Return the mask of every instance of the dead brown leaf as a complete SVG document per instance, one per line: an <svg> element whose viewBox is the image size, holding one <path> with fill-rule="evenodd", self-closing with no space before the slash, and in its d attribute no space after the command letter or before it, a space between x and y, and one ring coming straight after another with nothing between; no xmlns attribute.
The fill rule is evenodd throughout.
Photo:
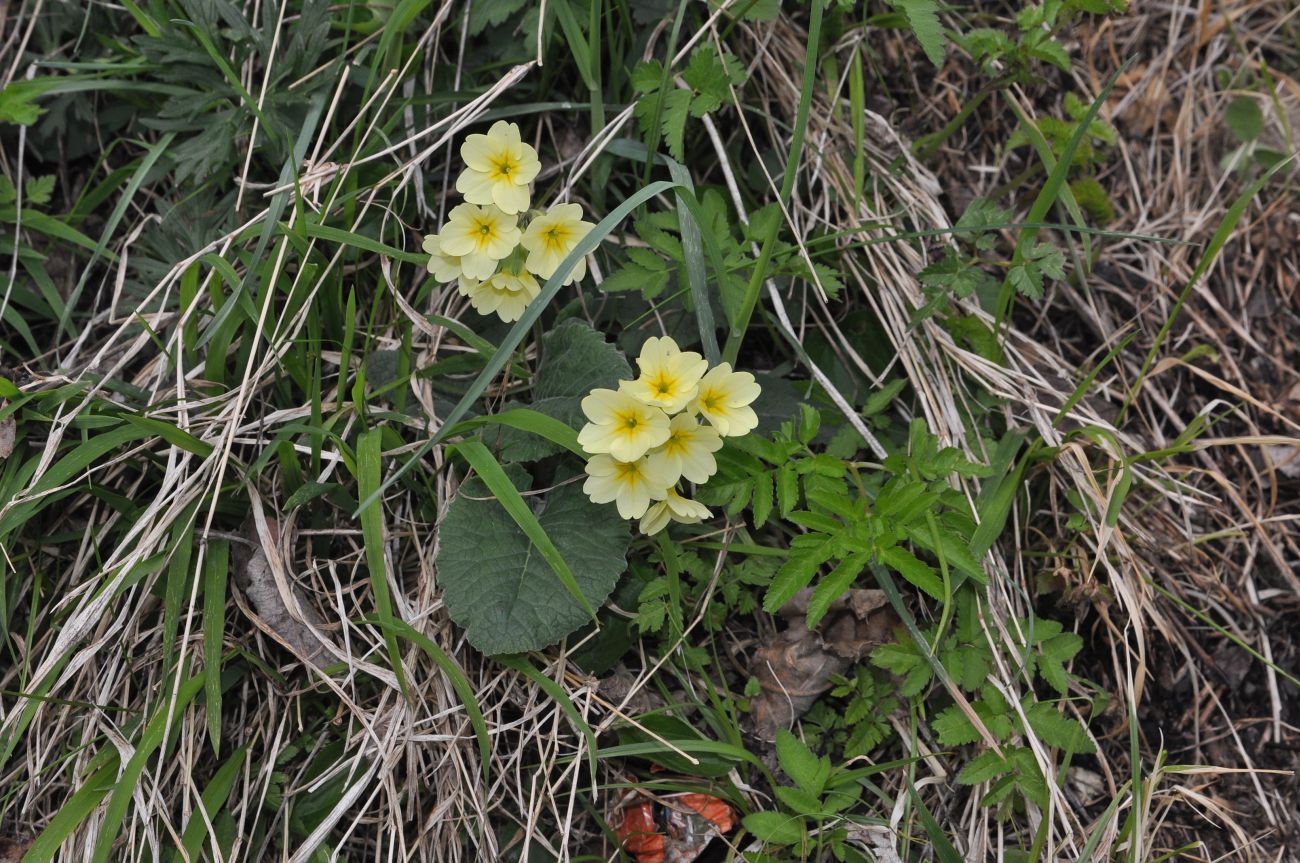
<svg viewBox="0 0 1300 863"><path fill-rule="evenodd" d="M306 594L287 578L284 585L278 583L269 554L277 554L280 527L277 520L268 518L266 522L272 542L270 550L265 545L251 519L243 531L246 542L235 543L232 552L232 573L238 586L250 599L256 612L254 622L265 632L303 660L319 668L330 662L330 654L322 642L324 621L307 599ZM290 607L282 588L290 593L300 617Z"/></svg>
<svg viewBox="0 0 1300 863"><path fill-rule="evenodd" d="M16 422L12 415L0 421L0 460L8 458L12 453L14 448L16 437Z"/></svg>
<svg viewBox="0 0 1300 863"><path fill-rule="evenodd" d="M884 592L877 590L854 590L834 603L815 629L809 631L806 621L807 605L812 589L806 589L795 596L779 612L789 622L786 628L757 650L750 671L759 680L761 692L753 701L754 732L763 740L773 740L779 728L790 728L817 698L831 688L830 678L845 671L888 638L897 618L889 607Z"/></svg>

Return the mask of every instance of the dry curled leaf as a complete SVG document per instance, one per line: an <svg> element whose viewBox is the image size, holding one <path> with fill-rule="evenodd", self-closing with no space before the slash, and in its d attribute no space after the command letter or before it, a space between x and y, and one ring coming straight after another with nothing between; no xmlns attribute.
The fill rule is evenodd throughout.
<svg viewBox="0 0 1300 863"><path fill-rule="evenodd" d="M301 590L286 578L283 585L278 584L274 568L268 554L275 554L279 536L279 523L274 519L266 519L271 542L269 551L259 535L254 522L250 520L243 532L246 542L232 543L232 570L236 583L252 602L261 628L303 660L319 668L330 662L330 654L322 642L321 632L324 622ZM296 609L292 610L281 588L291 594Z"/></svg>
<svg viewBox="0 0 1300 863"><path fill-rule="evenodd" d="M865 657L874 647L887 640L897 620L881 590L853 590L834 603L816 628L809 631L806 622L807 605L812 589L804 589L780 609L780 615L788 621L787 627L758 649L751 665L751 673L759 682L762 691L752 702L755 733L761 740L774 740L778 729L788 728L824 693L831 688L831 677L845 672L852 664Z"/></svg>

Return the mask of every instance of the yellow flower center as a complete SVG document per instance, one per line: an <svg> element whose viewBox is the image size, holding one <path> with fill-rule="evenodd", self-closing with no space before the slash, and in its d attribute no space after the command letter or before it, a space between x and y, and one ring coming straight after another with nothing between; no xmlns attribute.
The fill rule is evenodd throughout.
<svg viewBox="0 0 1300 863"><path fill-rule="evenodd" d="M562 249L566 244L568 236L568 231L563 227L559 225L555 225L545 232L545 240L548 246L555 249Z"/></svg>
<svg viewBox="0 0 1300 863"><path fill-rule="evenodd" d="M634 463L618 463L618 467L619 479L625 483L634 483L639 477L639 464Z"/></svg>
<svg viewBox="0 0 1300 863"><path fill-rule="evenodd" d="M675 388L675 381L670 378L667 374L661 373L651 384L652 388L656 390L661 395L669 395Z"/></svg>
<svg viewBox="0 0 1300 863"><path fill-rule="evenodd" d="M495 167L498 174L504 179L509 180L512 173L517 166L514 163L507 155L496 163Z"/></svg>
<svg viewBox="0 0 1300 863"><path fill-rule="evenodd" d="M699 403L701 408L706 411L715 412L720 408L720 397L716 392L710 391L706 393L701 393L699 397Z"/></svg>

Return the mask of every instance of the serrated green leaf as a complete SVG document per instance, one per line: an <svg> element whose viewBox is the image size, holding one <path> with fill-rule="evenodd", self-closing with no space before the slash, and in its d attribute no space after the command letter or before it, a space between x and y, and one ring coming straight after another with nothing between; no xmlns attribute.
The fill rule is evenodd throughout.
<svg viewBox="0 0 1300 863"><path fill-rule="evenodd" d="M1059 693L1064 694L1068 691L1070 677L1064 665L1082 648L1083 643L1080 636L1071 631L1053 636L1041 643L1042 654L1038 658L1038 674Z"/></svg>
<svg viewBox="0 0 1300 863"><path fill-rule="evenodd" d="M663 95L663 105L661 117L661 131L670 156L679 162L685 162L684 145L685 126L693 96L691 91L683 89L673 89Z"/></svg>
<svg viewBox="0 0 1300 863"><path fill-rule="evenodd" d="M663 78L663 65L657 60L650 60L637 64L634 68L630 76L631 85L637 93L650 93L658 89Z"/></svg>
<svg viewBox="0 0 1300 863"><path fill-rule="evenodd" d="M752 524L755 529L763 526L768 520L772 512L774 491L774 485L771 473L764 472L755 476L753 482L753 490L751 502L752 510Z"/></svg>
<svg viewBox="0 0 1300 863"><path fill-rule="evenodd" d="M814 270L820 283L828 298L832 300L838 300L844 291L845 286L839 272L824 264L814 263Z"/></svg>
<svg viewBox="0 0 1300 863"><path fill-rule="evenodd" d="M565 590L526 533L478 481L473 481L451 504L440 528L440 545L437 561L439 577L451 618L466 629L470 643L486 654L532 651L550 645L589 620L588 612ZM594 504L584 494L579 483L567 483L553 488L539 503L536 520L570 570L587 603L596 608L606 600L623 570L630 539L628 527L613 507ZM518 468L507 468L512 482L521 483L525 474Z"/></svg>
<svg viewBox="0 0 1300 863"><path fill-rule="evenodd" d="M38 205L47 204L51 199L56 179L53 174L40 177L29 177L24 185L25 197L28 203Z"/></svg>
<svg viewBox="0 0 1300 863"><path fill-rule="evenodd" d="M787 729L782 728L777 731L775 746L779 763L782 769L801 789L812 795L820 795L830 774L831 765L828 759L819 757L812 752L803 741Z"/></svg>
<svg viewBox="0 0 1300 863"><path fill-rule="evenodd" d="M602 291L613 293L636 291L640 291L645 299L653 299L663 292L669 282L669 272L663 269L651 271L635 264L629 264L606 276L599 286Z"/></svg>
<svg viewBox="0 0 1300 863"><path fill-rule="evenodd" d="M937 532L937 544L935 534L930 531L929 525L909 525L907 535L916 544L936 555L942 553L949 566L963 573L981 584L987 584L987 576L979 562L960 538L952 533L942 529Z"/></svg>
<svg viewBox="0 0 1300 863"><path fill-rule="evenodd" d="M846 594L866 567L870 556L864 552L847 556L827 575L821 579L809 599L806 618L810 629L816 626L827 612L831 604Z"/></svg>
<svg viewBox="0 0 1300 863"><path fill-rule="evenodd" d="M1043 295L1044 284L1042 274L1037 267L1030 264L1023 264L1012 267L1008 273L1008 281L1017 293L1032 299L1041 299Z"/></svg>
<svg viewBox="0 0 1300 863"><path fill-rule="evenodd" d="M823 808L821 802L817 796L800 788L784 786L778 786L774 790L776 796L786 808L800 815L812 816L820 814Z"/></svg>
<svg viewBox="0 0 1300 863"><path fill-rule="evenodd" d="M1036 41L1029 45L1029 52L1030 56L1047 62L1066 72L1070 71L1070 60L1067 51L1059 41L1051 38L1047 38L1040 41Z"/></svg>
<svg viewBox="0 0 1300 863"><path fill-rule="evenodd" d="M41 92L36 82L14 81L0 91L0 123L8 123L27 126L34 124L46 109L39 107L35 101Z"/></svg>
<svg viewBox="0 0 1300 863"><path fill-rule="evenodd" d="M745 829L764 842L781 845L796 845L801 844L805 836L802 820L796 817L774 812L755 812L744 817L743 822Z"/></svg>
<svg viewBox="0 0 1300 863"><path fill-rule="evenodd" d="M781 465L776 474L776 486L778 506L780 514L783 518L788 517L798 503L799 498L798 481L798 475L793 464L787 462Z"/></svg>
<svg viewBox="0 0 1300 863"><path fill-rule="evenodd" d="M1108 194L1102 185L1094 177L1081 177L1070 181L1069 187L1080 207L1098 224L1103 226L1113 221L1116 217L1116 212Z"/></svg>
<svg viewBox="0 0 1300 863"><path fill-rule="evenodd" d="M891 644L883 645L872 652L871 663L905 679L897 691L905 697L911 697L919 694L931 680L933 671L927 659L918 653L914 645Z"/></svg>
<svg viewBox="0 0 1300 863"><path fill-rule="evenodd" d="M811 541L798 545L792 543L790 554L775 576L764 598L763 608L769 613L775 613L797 593L809 584L821 565L831 558L834 551L834 543L826 536L806 535L799 540L810 537Z"/></svg>
<svg viewBox="0 0 1300 863"><path fill-rule="evenodd" d="M943 582L934 569L917 558L908 550L900 546L894 546L879 551L877 555L880 561L895 570L906 580L932 597L941 601L945 599Z"/></svg>
<svg viewBox="0 0 1300 863"><path fill-rule="evenodd" d="M1053 244L1040 242L1031 247L1026 256L1035 262L1045 276L1055 279L1061 279L1065 278L1064 265L1064 256L1061 250Z"/></svg>
<svg viewBox="0 0 1300 863"><path fill-rule="evenodd" d="M669 269L667 262L652 249L638 246L632 246L627 249L626 253L629 261L649 271L663 271Z"/></svg>
<svg viewBox="0 0 1300 863"><path fill-rule="evenodd" d="M890 0L891 5L902 11L909 25L929 60L936 66L941 66L944 59L944 31L938 16L938 5L936 0Z"/></svg>
<svg viewBox="0 0 1300 863"><path fill-rule="evenodd" d="M945 291L952 293L955 297L964 298L976 293L978 289L992 281L991 277L979 267L977 263L957 256L950 251L943 259L923 269L919 275L922 285L933 295L938 295Z"/></svg>
<svg viewBox="0 0 1300 863"><path fill-rule="evenodd" d="M1077 721L1058 712L1055 704L1048 702L1039 702L1031 705L1026 709L1025 714L1031 729L1040 739L1051 746L1074 753L1091 754L1095 751L1095 747L1082 725Z"/></svg>
<svg viewBox="0 0 1300 863"><path fill-rule="evenodd" d="M961 784L970 785L985 782L1014 770L1014 766L995 751L989 750L972 759L961 771L958 776L958 780Z"/></svg>
<svg viewBox="0 0 1300 863"><path fill-rule="evenodd" d="M931 727L941 743L945 746L957 746L973 744L979 740L981 736L964 712L956 705L952 705L939 713L931 722Z"/></svg>

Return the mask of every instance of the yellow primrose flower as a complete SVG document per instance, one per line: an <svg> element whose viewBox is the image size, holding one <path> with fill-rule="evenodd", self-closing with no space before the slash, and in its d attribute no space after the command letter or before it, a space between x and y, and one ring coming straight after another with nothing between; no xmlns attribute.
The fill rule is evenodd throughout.
<svg viewBox="0 0 1300 863"><path fill-rule="evenodd" d="M696 396L697 386L707 370L707 363L698 353L681 351L671 337L650 337L644 344L636 362L641 374L638 380L621 382L620 390L634 396L644 402L661 408L671 414L681 410Z"/></svg>
<svg viewBox="0 0 1300 863"><path fill-rule="evenodd" d="M503 270L496 273L490 278L466 288L463 278L460 292L470 298L471 305L480 313L486 315L495 313L506 323L518 321L528 304L540 294L540 287L532 275L525 271L513 272Z"/></svg>
<svg viewBox="0 0 1300 863"><path fill-rule="evenodd" d="M683 477L693 483L705 483L718 469L713 453L721 449L723 443L717 431L688 414L681 413L671 419L668 439L663 445L651 452L650 457L662 463L663 471L674 478Z"/></svg>
<svg viewBox="0 0 1300 863"><path fill-rule="evenodd" d="M578 434L578 443L590 454L608 453L620 461L631 462L641 458L646 452L662 444L668 439L670 432L668 416L657 408L646 405L629 395L609 389L595 389L581 401L582 410L590 421Z"/></svg>
<svg viewBox="0 0 1300 863"><path fill-rule="evenodd" d="M497 120L486 134L470 134L461 146L461 156L467 166L456 181L456 188L471 204L494 205L507 214L519 214L529 208L529 185L540 171L540 163L535 149L522 141L519 125Z"/></svg>
<svg viewBox="0 0 1300 863"><path fill-rule="evenodd" d="M649 507L639 524L639 530L647 536L657 534L671 521L686 524L696 524L710 517L711 513L708 508L696 501L682 497L674 488L669 488L664 499Z"/></svg>
<svg viewBox="0 0 1300 863"><path fill-rule="evenodd" d="M592 223L582 220L582 207L577 204L555 204L546 213L537 216L530 222L522 237L521 244L528 252L526 267L540 278L549 279L555 272L563 260L594 227ZM584 277L586 269L585 257L576 263L563 284L567 285Z"/></svg>
<svg viewBox="0 0 1300 863"><path fill-rule="evenodd" d="M481 280L490 278L496 270L498 261L508 256L518 244L521 234L517 226L517 216L506 214L493 205L481 207L470 204L462 204L451 210L448 221L439 235L440 253L459 258L459 265L464 275Z"/></svg>
<svg viewBox="0 0 1300 863"><path fill-rule="evenodd" d="M692 413L699 412L722 436L738 436L746 434L756 428L758 421L755 411L749 406L759 395L761 391L752 374L745 372L733 372L729 363L723 362L709 371L699 382L698 391L690 407Z"/></svg>
<svg viewBox="0 0 1300 863"><path fill-rule="evenodd" d="M427 269L440 283L448 283L462 277L460 262L458 257L446 254L442 249L438 234L425 235L422 245L422 249L431 256L427 264Z"/></svg>
<svg viewBox="0 0 1300 863"><path fill-rule="evenodd" d="M604 454L592 456L585 469L588 477L582 490L596 503L615 502L621 517L629 519L642 517L650 507L651 498L663 497L671 484L668 479L656 473L656 468L647 457L629 461L621 461Z"/></svg>

